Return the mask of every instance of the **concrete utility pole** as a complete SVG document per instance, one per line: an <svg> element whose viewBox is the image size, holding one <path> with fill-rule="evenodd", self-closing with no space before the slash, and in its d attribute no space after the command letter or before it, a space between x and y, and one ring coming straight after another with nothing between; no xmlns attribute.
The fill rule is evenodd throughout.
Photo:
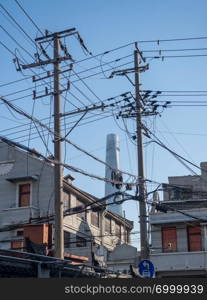
<svg viewBox="0 0 207 300"><path fill-rule="evenodd" d="M60 90L60 74L66 71L61 72L60 67L60 62L67 60L71 60L71 57L66 48L63 49L65 56L61 57L60 55L61 37L65 37L76 33L74 28L46 35L35 39L36 42L40 42L41 48L43 43L53 42L54 53L53 54L53 59L50 59L48 55L44 55L49 59L45 61L40 60L37 62L27 65L23 65L22 68L26 69L46 65L53 64L54 68L53 70L53 74L48 73L45 77L41 78L37 78L33 77L33 81L36 81L50 77L54 77L54 88L53 92L49 93L47 87L44 95L38 96L33 92L34 99L36 99L50 95L54 95L54 133L55 131L54 140L54 159L60 163L54 165L54 199L55 221L55 257L63 259L64 257L64 244L63 221L63 209L62 190L62 186L63 168L60 164L62 160L61 141L61 98L60 96L62 92L68 89L68 87L64 89Z"/></svg>
<svg viewBox="0 0 207 300"><path fill-rule="evenodd" d="M116 75L121 76L125 76L132 84L135 88L135 112L132 114L127 113L121 116L127 118L132 117L136 117L136 134L137 146L138 166L137 171L138 169L138 182L139 182L137 187L135 199L139 201L140 225L140 232L141 254L141 259L145 259L148 258L149 252L148 242L147 225L146 202L146 197L144 183L144 163L143 156L142 133L142 128L141 117L143 113L142 110L142 99L140 93L140 86L139 73L143 72L149 69L149 65L148 64L144 66L140 66L140 61L139 63L140 57L145 63L145 60L142 55L137 46L137 43L135 43L134 60L134 67L127 69L114 71L111 73L110 78L114 77ZM135 83L127 75L131 73L135 73ZM158 114L155 112L145 111L145 116L148 116Z"/></svg>
<svg viewBox="0 0 207 300"><path fill-rule="evenodd" d="M61 108L60 97L60 71L59 52L60 48L59 39L56 33L54 36L54 131L56 135L54 138L54 156L56 161L60 162L62 161L61 144L61 138L60 140L61 132L61 123L60 112ZM63 211L62 188L62 182L63 170L61 164L55 164L54 169L54 183L55 217L55 256L59 258L64 258L64 244L63 223Z"/></svg>
<svg viewBox="0 0 207 300"><path fill-rule="evenodd" d="M134 52L134 58L135 80L135 99L136 105L136 128L137 144L138 166L138 172L139 184L136 192L136 196L139 197L139 203L140 225L140 233L141 255L141 259L145 259L148 258L148 245L147 224L146 205L146 201L144 183L144 166L143 153L142 134L141 111L141 105L140 86L139 71L140 67L139 66L140 54L138 49L137 48Z"/></svg>

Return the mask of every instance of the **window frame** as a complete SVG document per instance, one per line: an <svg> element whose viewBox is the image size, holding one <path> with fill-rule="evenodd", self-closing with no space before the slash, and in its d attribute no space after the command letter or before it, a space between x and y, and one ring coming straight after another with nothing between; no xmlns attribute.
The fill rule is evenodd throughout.
<svg viewBox="0 0 207 300"><path fill-rule="evenodd" d="M31 206L32 202L32 182L30 181L26 181L22 182L18 182L16 188L16 207L19 208L26 208ZM20 204L20 186L25 185L26 185L29 184L30 186L30 191L29 195L30 193L28 204L27 206L22 206L18 205Z"/></svg>
<svg viewBox="0 0 207 300"><path fill-rule="evenodd" d="M186 186L181 186L171 187L168 192L169 194L169 199L172 201L176 201L181 200L179 201L185 200L189 200L193 198L193 186L191 185L184 185Z"/></svg>
<svg viewBox="0 0 207 300"><path fill-rule="evenodd" d="M108 234L112 234L112 218L108 217L105 217L105 232L110 233ZM109 232L106 228L106 219L110 220L109 221L109 227L110 228Z"/></svg>
<svg viewBox="0 0 207 300"><path fill-rule="evenodd" d="M16 236L19 237L23 237L24 235L24 229L23 228L21 229L17 229L16 232Z"/></svg>
<svg viewBox="0 0 207 300"><path fill-rule="evenodd" d="M91 225L96 227L99 228L100 228L100 215L99 211L91 211L90 222L91 220ZM95 218L95 222L93 224L92 220L94 220ZM94 214L96 214L96 215L94 218ZM97 224L96 222L97 220Z"/></svg>
<svg viewBox="0 0 207 300"><path fill-rule="evenodd" d="M130 244L130 231L128 229L124 229L124 241L126 244Z"/></svg>
<svg viewBox="0 0 207 300"><path fill-rule="evenodd" d="M177 230L176 226L165 226L167 227L163 227L161 228L162 240L162 252L164 253L177 252ZM172 250L169 248L165 248L164 245L165 247L164 236L164 231L171 230L173 229L175 232L175 248L174 246Z"/></svg>
<svg viewBox="0 0 207 300"><path fill-rule="evenodd" d="M81 219L82 221L87 222L87 212L86 211L82 211L84 212L77 213L77 218ZM85 204L84 200L80 199L82 198L76 197L76 206L80 206L82 204L77 205L77 201L80 201L78 202L82 203L83 206L85 206Z"/></svg>
<svg viewBox="0 0 207 300"><path fill-rule="evenodd" d="M12 250L23 251L24 249L24 241L23 239L19 239L17 240L11 240L10 245L10 249ZM13 246L16 244L16 247Z"/></svg>
<svg viewBox="0 0 207 300"><path fill-rule="evenodd" d="M195 227L189 226L187 226L187 236L188 248L188 252L193 252L202 251L202 235L201 226L197 225L199 226L193 226ZM199 251L198 249L194 250L191 249L193 249L193 245L191 243L190 238L193 236L198 236L200 240L199 241ZM199 231L197 232L190 232L190 229L196 229L194 228L199 228Z"/></svg>
<svg viewBox="0 0 207 300"><path fill-rule="evenodd" d="M120 241L122 237L122 227L120 223L116 222L115 223L115 235ZM117 229L119 225L119 231L117 234Z"/></svg>
<svg viewBox="0 0 207 300"><path fill-rule="evenodd" d="M70 232L66 230L64 230L64 248L71 248L71 232ZM68 235L67 237L65 236Z"/></svg>
<svg viewBox="0 0 207 300"><path fill-rule="evenodd" d="M71 208L71 193L65 190L63 190L63 207L64 211L65 211ZM66 206L65 199L66 198L64 198L67 193L68 200L67 198L67 204Z"/></svg>

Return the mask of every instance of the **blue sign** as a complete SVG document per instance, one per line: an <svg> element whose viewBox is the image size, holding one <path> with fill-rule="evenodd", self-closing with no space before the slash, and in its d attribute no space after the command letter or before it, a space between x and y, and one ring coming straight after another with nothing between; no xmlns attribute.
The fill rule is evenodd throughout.
<svg viewBox="0 0 207 300"><path fill-rule="evenodd" d="M153 263L149 260L143 260L139 263L138 267L140 275L144 277L145 278L153 278L155 274L155 271Z"/></svg>

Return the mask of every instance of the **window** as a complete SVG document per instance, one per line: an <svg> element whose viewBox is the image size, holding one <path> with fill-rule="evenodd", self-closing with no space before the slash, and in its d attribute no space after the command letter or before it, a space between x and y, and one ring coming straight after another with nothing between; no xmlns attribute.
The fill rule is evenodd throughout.
<svg viewBox="0 0 207 300"><path fill-rule="evenodd" d="M115 233L118 238L121 239L121 225L117 223L115 225Z"/></svg>
<svg viewBox="0 0 207 300"><path fill-rule="evenodd" d="M130 243L130 237L129 232L130 231L126 230L124 232L124 242L126 243Z"/></svg>
<svg viewBox="0 0 207 300"><path fill-rule="evenodd" d="M110 233L112 233L111 218L107 218L106 216L105 221L105 232Z"/></svg>
<svg viewBox="0 0 207 300"><path fill-rule="evenodd" d="M16 236L19 236L17 237L22 236L23 236L24 232L22 229L20 229L16 231Z"/></svg>
<svg viewBox="0 0 207 300"><path fill-rule="evenodd" d="M76 236L76 247L86 247L87 246L86 239L79 236Z"/></svg>
<svg viewBox="0 0 207 300"><path fill-rule="evenodd" d="M65 191L63 191L63 201L64 211L70 209L70 193Z"/></svg>
<svg viewBox="0 0 207 300"><path fill-rule="evenodd" d="M177 242L176 231L176 227L163 227L162 230L162 246L163 252L176 252L177 250Z"/></svg>
<svg viewBox="0 0 207 300"><path fill-rule="evenodd" d="M185 186L177 186L168 188L169 195L169 199L172 200L185 200L192 199L192 186L187 185Z"/></svg>
<svg viewBox="0 0 207 300"><path fill-rule="evenodd" d="M18 206L21 207L26 207L30 205L31 186L30 182L25 184L21 184L19 185L18 194Z"/></svg>
<svg viewBox="0 0 207 300"><path fill-rule="evenodd" d="M85 204L81 199L77 198L76 201L76 206L82 206L83 211L85 208ZM85 211L78 213L77 216L83 220L86 221L86 211Z"/></svg>
<svg viewBox="0 0 207 300"><path fill-rule="evenodd" d="M99 227L100 217L99 212L93 211L91 213L91 224L97 227Z"/></svg>
<svg viewBox="0 0 207 300"><path fill-rule="evenodd" d="M188 241L188 251L202 251L201 231L201 230L200 226L189 226L187 227Z"/></svg>
<svg viewBox="0 0 207 300"><path fill-rule="evenodd" d="M12 241L11 242L11 249L15 250L19 250L17 251L22 250L23 250L24 246L24 241L22 240L14 240Z"/></svg>
<svg viewBox="0 0 207 300"><path fill-rule="evenodd" d="M71 243L70 232L66 231L64 231L64 246L65 248L69 248L71 246L70 243Z"/></svg>

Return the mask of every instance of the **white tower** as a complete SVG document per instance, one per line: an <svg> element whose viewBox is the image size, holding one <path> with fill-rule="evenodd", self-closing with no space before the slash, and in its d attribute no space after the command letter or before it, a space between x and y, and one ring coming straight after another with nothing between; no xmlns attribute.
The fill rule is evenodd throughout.
<svg viewBox="0 0 207 300"><path fill-rule="evenodd" d="M116 169L119 169L120 161L120 143L119 138L117 135L113 134L108 134L107 136L106 149L106 163ZM105 185L105 196L112 194L121 190L116 187L116 186L111 184L110 182L106 182ZM122 206L123 205L119 204L108 205L107 209L113 212L122 216ZM105 175L106 178L111 179L113 178L113 172L110 168L106 166ZM107 203L111 203L114 202L114 197L112 197L107 200ZM120 196L116 197L115 201L117 201L122 200Z"/></svg>

